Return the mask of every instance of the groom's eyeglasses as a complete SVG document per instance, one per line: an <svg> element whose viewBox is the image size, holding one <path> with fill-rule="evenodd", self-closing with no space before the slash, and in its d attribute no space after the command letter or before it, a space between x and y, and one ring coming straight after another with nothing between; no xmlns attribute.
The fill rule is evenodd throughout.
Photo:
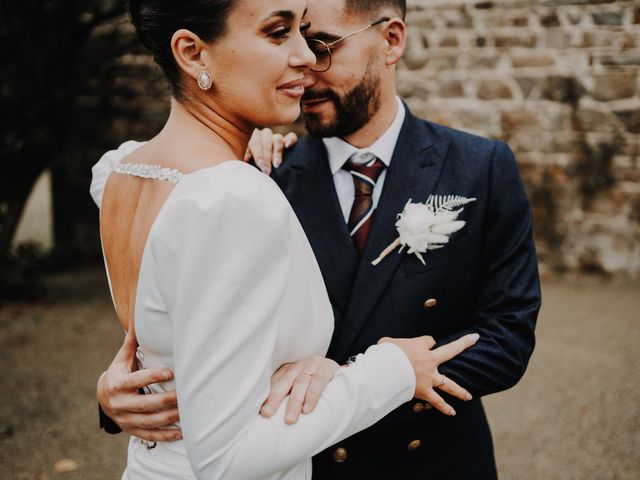
<svg viewBox="0 0 640 480"><path fill-rule="evenodd" d="M332 64L332 50L337 44L362 32L374 26L390 20L390 17L383 17L373 22L354 32L329 43L327 43L319 39L313 38L308 38L307 43L309 48L314 54L317 60L315 65L310 69L316 72L321 73L329 70Z"/></svg>

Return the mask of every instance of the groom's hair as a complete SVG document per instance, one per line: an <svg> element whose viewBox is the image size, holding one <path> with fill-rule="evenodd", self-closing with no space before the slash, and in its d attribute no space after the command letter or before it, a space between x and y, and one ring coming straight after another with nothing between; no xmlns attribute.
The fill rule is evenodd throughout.
<svg viewBox="0 0 640 480"><path fill-rule="evenodd" d="M403 19L405 18L407 9L406 4L406 0L345 0L345 9L346 13L350 13L365 14L373 12L377 12L384 9L392 9L396 11L398 15Z"/></svg>
<svg viewBox="0 0 640 480"><path fill-rule="evenodd" d="M160 66L168 81L171 94L178 100L185 98L180 81L180 70L173 55L171 47L171 38L176 31L183 28L189 30L197 35L205 42L212 42L223 36L226 30L227 19L238 0L195 0L183 1L161 0L130 0L129 5L130 16L140 39L144 45L152 54L156 63Z"/></svg>

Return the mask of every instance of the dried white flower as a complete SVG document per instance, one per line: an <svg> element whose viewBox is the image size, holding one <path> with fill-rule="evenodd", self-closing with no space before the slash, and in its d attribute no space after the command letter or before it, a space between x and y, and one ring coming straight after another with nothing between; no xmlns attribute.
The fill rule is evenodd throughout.
<svg viewBox="0 0 640 480"><path fill-rule="evenodd" d="M467 198L459 196L435 196L431 195L425 203L413 203L409 199L404 209L398 216L399 220L395 223L399 233L399 238L386 248L378 258L372 262L375 266L394 249L401 245L399 253L407 246L409 254L415 254L424 265L425 261L422 254L430 250L441 248L447 244L451 234L457 232L465 226L465 222L457 220L458 215L464 210L460 207L476 200L475 198Z"/></svg>

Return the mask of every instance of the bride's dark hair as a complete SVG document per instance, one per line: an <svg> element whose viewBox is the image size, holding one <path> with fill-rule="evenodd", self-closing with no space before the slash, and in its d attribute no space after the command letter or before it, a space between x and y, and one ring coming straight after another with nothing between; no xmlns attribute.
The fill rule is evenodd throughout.
<svg viewBox="0 0 640 480"><path fill-rule="evenodd" d="M183 98L179 69L172 52L170 43L173 35L177 30L184 28L199 36L204 42L213 42L225 33L227 20L237 0L130 0L129 4L131 20L143 44L152 54L156 62L162 69L168 81L171 94L178 99Z"/></svg>

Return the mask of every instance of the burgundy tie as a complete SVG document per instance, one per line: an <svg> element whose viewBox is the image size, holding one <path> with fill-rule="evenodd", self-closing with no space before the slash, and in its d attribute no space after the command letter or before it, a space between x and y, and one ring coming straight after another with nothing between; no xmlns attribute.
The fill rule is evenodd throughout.
<svg viewBox="0 0 640 480"><path fill-rule="evenodd" d="M343 168L351 173L354 182L355 192L354 202L349 216L348 227L355 244L356 248L360 255L364 252L374 213L372 195L376 182L383 171L387 166L373 154L369 152L357 152L350 157L343 167Z"/></svg>

